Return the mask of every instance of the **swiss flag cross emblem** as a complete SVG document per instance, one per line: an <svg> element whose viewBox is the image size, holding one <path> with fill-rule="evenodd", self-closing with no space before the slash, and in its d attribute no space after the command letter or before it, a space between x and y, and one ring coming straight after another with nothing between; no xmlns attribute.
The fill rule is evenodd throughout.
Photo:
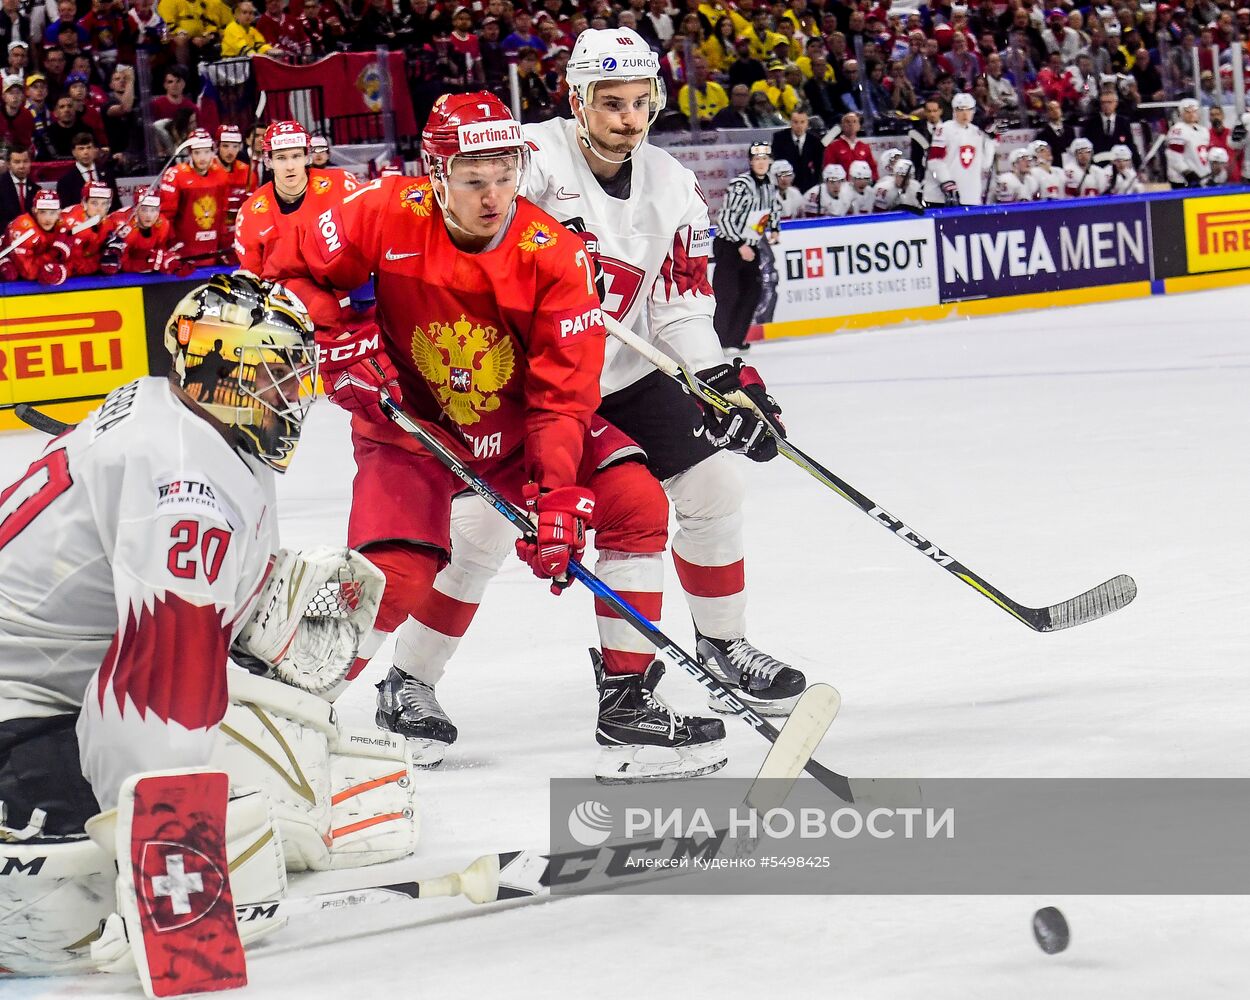
<svg viewBox="0 0 1250 1000"><path fill-rule="evenodd" d="M823 277L824 265L823 252L821 248L817 247L810 247L805 249L804 258L806 277L809 279Z"/></svg>
<svg viewBox="0 0 1250 1000"><path fill-rule="evenodd" d="M973 146L969 145L961 145L959 148L959 158L962 165L965 169L970 168L975 158L975 150Z"/></svg>
<svg viewBox="0 0 1250 1000"><path fill-rule="evenodd" d="M607 256L599 256L599 263L604 276L605 285L603 303L604 311L615 319L620 320L630 311L636 301L646 276L644 271L629 263Z"/></svg>
<svg viewBox="0 0 1250 1000"><path fill-rule="evenodd" d="M149 841L142 846L140 861L143 878L143 902L157 933L164 933L189 926L206 916L221 897L226 881L218 867L207 856L183 843L164 841Z"/></svg>

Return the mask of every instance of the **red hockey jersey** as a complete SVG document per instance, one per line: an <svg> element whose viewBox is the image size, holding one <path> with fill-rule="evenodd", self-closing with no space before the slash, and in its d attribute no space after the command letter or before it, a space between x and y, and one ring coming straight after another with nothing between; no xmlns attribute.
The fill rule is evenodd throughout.
<svg viewBox="0 0 1250 1000"><path fill-rule="evenodd" d="M574 483L587 427L600 402L599 382L604 358L605 328L584 243L535 206L519 197L513 217L493 247L477 254L462 252L452 243L428 178L394 176L376 179L301 227L288 249L301 263L291 274L304 274L329 289L355 288L375 273L378 320L388 352L398 370L406 407L421 418L452 429L477 459L503 457L523 447L527 478L546 488ZM355 433L413 448L412 440L396 428L356 418Z"/></svg>
<svg viewBox="0 0 1250 1000"><path fill-rule="evenodd" d="M38 280L40 270L47 263L67 263L73 242L68 229L61 221L49 232L44 232L31 214L23 214L8 225L6 246L11 247L18 243L28 231L34 230L35 234L27 239L10 254L21 278L29 281ZM59 244L64 250L56 248L53 244Z"/></svg>
<svg viewBox="0 0 1250 1000"><path fill-rule="evenodd" d="M161 213L172 225L174 242L185 255L196 256L214 252L229 245L226 235L227 175L221 166L214 161L204 175L199 174L190 163L177 164L165 171L160 180Z"/></svg>

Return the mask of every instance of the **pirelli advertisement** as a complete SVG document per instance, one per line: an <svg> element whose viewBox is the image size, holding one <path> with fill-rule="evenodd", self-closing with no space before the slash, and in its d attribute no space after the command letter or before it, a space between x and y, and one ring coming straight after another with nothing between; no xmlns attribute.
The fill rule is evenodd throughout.
<svg viewBox="0 0 1250 1000"><path fill-rule="evenodd" d="M10 286L0 298L0 431L25 427L12 410L17 403L31 403L60 420L77 421L113 388L146 374L167 370L162 344L164 320L175 302L196 282L162 281L140 284L115 283L96 288L14 294L19 286Z"/></svg>

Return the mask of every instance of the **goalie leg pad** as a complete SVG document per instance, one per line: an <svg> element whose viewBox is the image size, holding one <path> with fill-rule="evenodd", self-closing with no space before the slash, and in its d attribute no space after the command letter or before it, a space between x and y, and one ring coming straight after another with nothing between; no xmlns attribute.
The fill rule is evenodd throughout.
<svg viewBox="0 0 1250 1000"><path fill-rule="evenodd" d="M0 969L23 975L70 974L95 968L89 945L98 935L100 923L114 910L116 877L115 858L84 836L16 844L0 843Z"/></svg>
<svg viewBox="0 0 1250 1000"><path fill-rule="evenodd" d="M330 867L331 820L330 749L339 739L332 707L320 698L295 689L281 682L256 677L238 669L228 673L230 704L220 729L221 733L211 763L229 773L233 789L259 788L267 794L280 835L287 871L324 870Z"/></svg>
<svg viewBox="0 0 1250 1000"><path fill-rule="evenodd" d="M331 776L332 796L330 868L352 868L404 858L415 851L419 835L419 820L416 803L411 756L404 739L377 729L343 729L336 749L331 756Z"/></svg>

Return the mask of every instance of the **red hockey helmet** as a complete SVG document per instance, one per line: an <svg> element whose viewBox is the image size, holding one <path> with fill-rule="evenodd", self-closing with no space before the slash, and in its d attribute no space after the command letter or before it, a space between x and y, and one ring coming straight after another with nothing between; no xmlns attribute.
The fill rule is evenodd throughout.
<svg viewBox="0 0 1250 1000"><path fill-rule="evenodd" d="M484 158L516 153L522 157L521 168L528 162L528 149L519 124L498 97L488 92L442 95L435 104L422 132L422 152L428 173L433 177L444 180L449 173L452 160L457 157Z"/></svg>
<svg viewBox="0 0 1250 1000"><path fill-rule="evenodd" d="M307 149L309 145L308 133L298 121L280 121L269 124L264 134L263 147L264 153L271 153L283 149L300 148Z"/></svg>
<svg viewBox="0 0 1250 1000"><path fill-rule="evenodd" d="M212 136L206 129L198 128L190 133L187 140L187 144L188 148L193 150L200 149L214 149L214 142Z"/></svg>

